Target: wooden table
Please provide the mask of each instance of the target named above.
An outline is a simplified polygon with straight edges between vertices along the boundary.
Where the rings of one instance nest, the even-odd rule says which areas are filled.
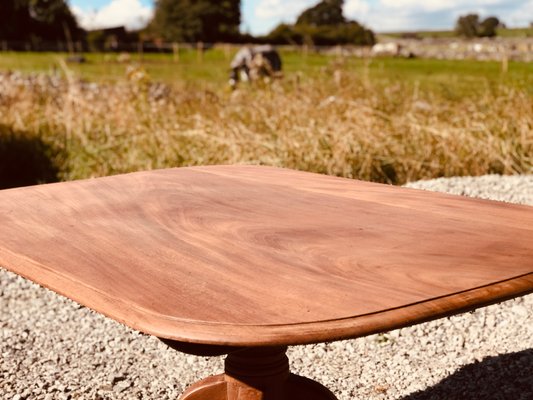
[[[285,346],[359,337],[450,315],[533,292],[533,208],[408,189],[275,168],[248,166],[215,166],[160,170],[87,180],[0,191],[0,262],[2,266],[139,331],[154,335],[180,351],[202,355],[227,354],[224,374],[206,379],[190,387],[181,399],[335,399],[328,390],[316,382],[290,374]]]

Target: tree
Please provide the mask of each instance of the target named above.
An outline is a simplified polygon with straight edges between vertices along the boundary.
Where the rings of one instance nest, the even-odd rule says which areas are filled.
[[[455,32],[460,35],[468,38],[481,37],[494,37],[497,33],[496,28],[501,24],[498,18],[491,16],[480,22],[479,16],[476,14],[469,14],[464,16],[459,17],[456,23]]]
[[[318,45],[335,45],[340,44],[371,45],[375,43],[375,38],[374,33],[357,22],[346,19],[343,15],[342,8],[343,4],[343,0],[323,0],[311,8],[304,10],[298,18],[295,25],[290,25],[282,24],[275,28],[265,39],[277,44],[292,43]]]
[[[456,23],[455,29],[456,33],[462,36],[469,38],[478,37],[479,17],[477,14],[470,14],[459,17]]]
[[[79,38],[81,31],[78,26],[77,22],[70,9],[64,0],[29,0],[29,13],[33,21],[34,30],[34,34],[40,38],[46,40],[66,39],[68,41]]]
[[[343,0],[323,0],[314,6],[302,12],[296,21],[296,25],[322,26],[344,24],[346,20],[343,15],[343,11],[342,7],[344,2]]]
[[[220,41],[235,41],[239,35],[239,27],[241,18],[240,7],[240,0],[223,1],[203,0],[156,0],[154,18],[151,25],[152,32],[168,41],[196,42],[201,41],[210,43]]]
[[[281,23],[268,34],[265,39],[268,42],[276,44],[289,44],[294,45],[301,44],[303,41],[302,35],[295,30],[293,25]]]
[[[0,4],[0,38],[10,40],[26,40],[30,39],[34,41],[47,40],[65,40],[76,39],[80,37],[82,32],[78,25],[65,0],[2,0]]]
[[[487,17],[482,23],[481,21],[479,32],[479,36],[486,37],[495,37],[497,34],[497,29],[500,25],[500,22],[498,18],[494,17]]]
[[[23,28],[30,20],[28,0],[0,0],[0,39],[7,40],[18,40],[25,39],[23,32]]]

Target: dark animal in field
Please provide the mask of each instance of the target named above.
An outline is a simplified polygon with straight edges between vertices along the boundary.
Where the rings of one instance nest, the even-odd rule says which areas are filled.
[[[247,46],[240,49],[233,59],[230,65],[231,70],[229,83],[232,87],[236,86],[239,80],[246,81],[256,81],[260,79],[267,79],[281,77],[282,64],[281,57],[272,45],[262,45],[251,47]]]

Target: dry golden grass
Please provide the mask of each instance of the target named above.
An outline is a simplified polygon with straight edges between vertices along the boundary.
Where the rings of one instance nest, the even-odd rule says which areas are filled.
[[[525,89],[500,85],[486,85],[466,94],[450,95],[453,89],[422,88],[415,82],[399,82],[392,79],[370,80],[363,74],[356,75],[341,66],[325,71],[322,77],[313,78],[294,75],[266,87],[243,87],[236,91],[211,91],[184,84],[173,87],[152,84],[140,70],[132,70],[122,83],[115,85],[80,84],[67,72],[67,78],[52,82],[43,76],[28,81],[3,75],[0,85],[0,124],[35,133],[60,151],[56,159],[63,179],[74,179],[156,168],[192,165],[247,163],[271,165],[375,181],[399,184],[408,181],[442,176],[529,173],[533,172],[533,98]]]

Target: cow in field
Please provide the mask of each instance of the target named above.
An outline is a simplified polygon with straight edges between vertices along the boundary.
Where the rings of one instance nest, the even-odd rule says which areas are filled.
[[[262,78],[273,78],[281,76],[282,64],[281,57],[272,45],[251,46],[247,46],[240,49],[234,57],[230,65],[231,70],[229,84],[234,89],[239,81],[256,81]]]

